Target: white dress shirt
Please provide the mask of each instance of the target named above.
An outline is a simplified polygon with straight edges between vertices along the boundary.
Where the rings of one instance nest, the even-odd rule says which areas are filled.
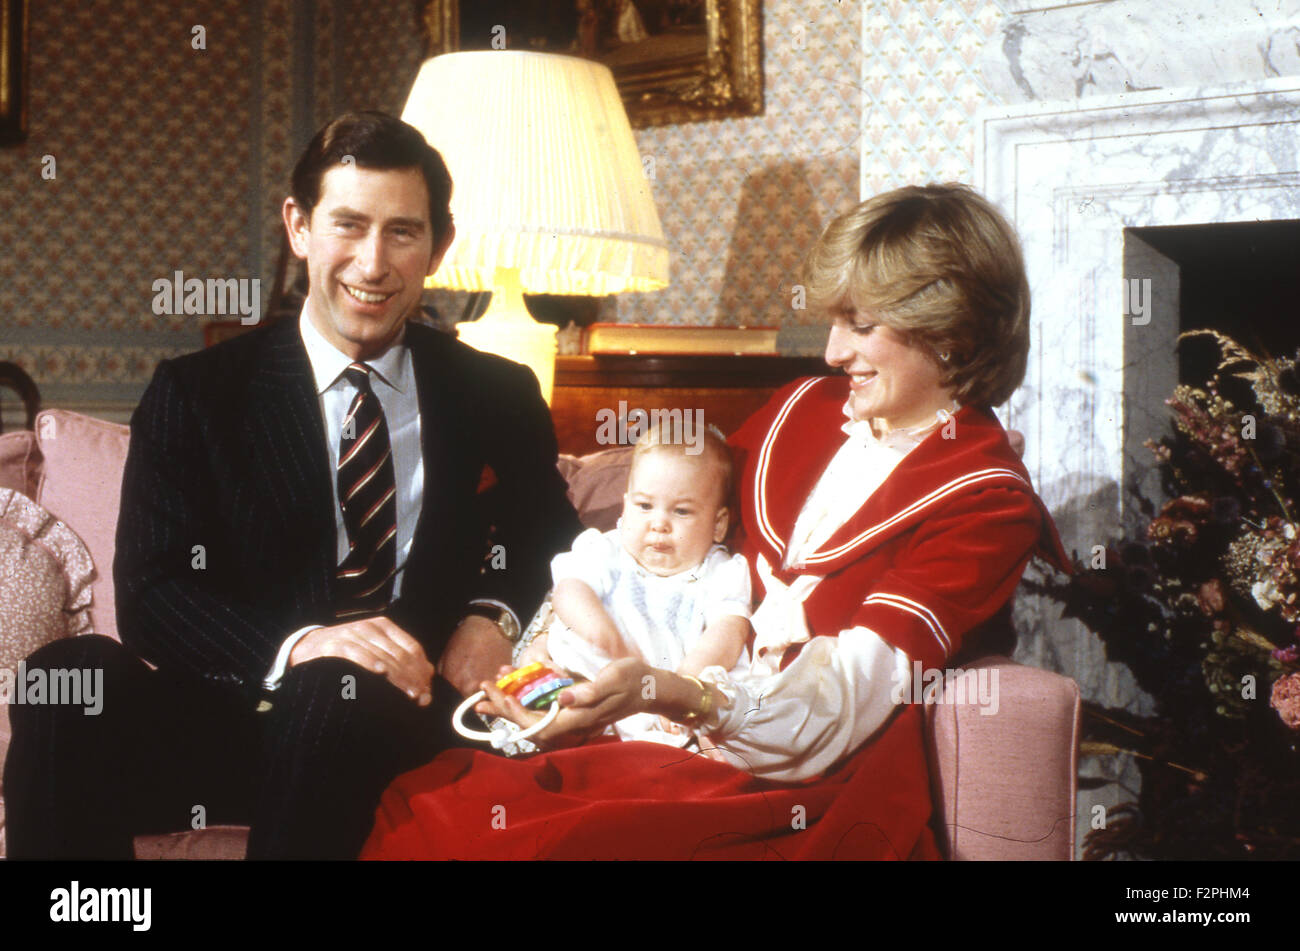
[[[409,555],[421,510],[425,468],[421,448],[421,423],[413,363],[403,330],[396,340],[380,354],[362,362],[371,369],[370,384],[383,409],[391,444],[397,494],[396,572],[394,576],[393,597],[399,596],[403,584],[404,566]],[[329,478],[334,504],[336,548],[336,564],[342,564],[348,552],[348,536],[338,493],[337,469],[343,421],[358,390],[343,373],[354,361],[329,343],[311,322],[304,307],[298,327],[310,361],[325,428]],[[311,625],[294,632],[283,642],[263,686],[275,690],[288,664],[289,653],[302,637],[323,625]]]

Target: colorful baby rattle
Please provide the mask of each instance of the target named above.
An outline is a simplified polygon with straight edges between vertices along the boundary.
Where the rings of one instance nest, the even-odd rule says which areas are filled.
[[[486,691],[480,690],[465,700],[454,713],[453,726],[460,735],[472,740],[489,742],[497,749],[533,736],[552,722],[560,711],[559,694],[574,683],[574,679],[539,662],[535,662],[510,672],[499,679],[495,686],[508,695],[516,697],[524,708],[535,710],[550,708],[542,720],[525,729],[512,725],[497,728],[490,732],[470,729],[463,724],[463,716],[486,696]]]

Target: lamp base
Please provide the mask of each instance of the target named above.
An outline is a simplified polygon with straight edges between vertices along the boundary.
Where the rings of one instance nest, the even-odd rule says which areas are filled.
[[[527,311],[516,272],[498,269],[489,309],[476,321],[461,322],[456,325],[459,339],[478,350],[496,354],[528,366],[537,377],[543,399],[550,405],[553,391],[557,326],[536,322]]]

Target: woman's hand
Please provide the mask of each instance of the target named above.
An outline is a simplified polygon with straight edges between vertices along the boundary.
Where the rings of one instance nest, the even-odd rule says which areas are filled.
[[[566,688],[560,695],[561,712],[547,728],[532,737],[533,741],[546,747],[562,747],[581,743],[607,726],[631,714],[649,710],[654,700],[654,676],[665,672],[655,670],[639,658],[618,659],[602,668],[595,679]],[[514,696],[507,695],[491,682],[484,682],[481,686],[488,698],[476,706],[476,711],[487,716],[503,716],[525,729],[540,720],[545,713],[525,709]]]

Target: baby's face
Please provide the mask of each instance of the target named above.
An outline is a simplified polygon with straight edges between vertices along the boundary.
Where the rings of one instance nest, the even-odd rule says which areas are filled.
[[[714,543],[725,538],[728,517],[719,467],[701,456],[689,456],[673,451],[655,450],[639,457],[630,474],[620,527],[622,546],[642,567],[656,575],[669,576],[695,567],[702,562]]]

